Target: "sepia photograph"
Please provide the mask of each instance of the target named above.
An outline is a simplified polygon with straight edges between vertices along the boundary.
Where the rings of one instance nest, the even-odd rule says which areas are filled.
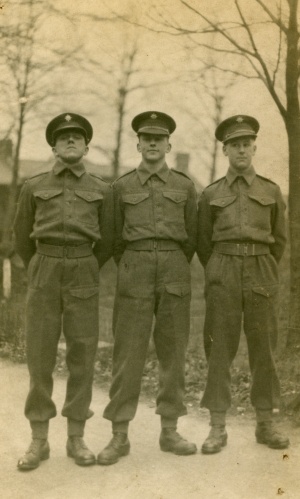
[[[100,0],[0,0],[0,371],[1,498],[6,499],[267,499],[300,497],[298,478],[300,455],[300,8],[298,0]]]

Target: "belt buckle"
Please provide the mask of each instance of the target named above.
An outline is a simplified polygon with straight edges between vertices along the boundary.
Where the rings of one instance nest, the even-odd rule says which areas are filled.
[[[244,243],[243,246],[243,255],[246,256],[248,255],[248,243]]]

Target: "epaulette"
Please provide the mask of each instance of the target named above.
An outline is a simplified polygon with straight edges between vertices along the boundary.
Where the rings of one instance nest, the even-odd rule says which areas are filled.
[[[106,183],[110,183],[108,181],[104,179],[99,175],[95,174],[96,173],[86,172],[91,176],[101,180],[102,181]]]
[[[256,176],[263,179],[264,180],[268,181],[273,184],[277,185],[276,182],[275,182],[269,178],[263,176],[258,174],[256,174]]]
[[[217,179],[211,183],[206,186],[205,188],[211,187],[210,186],[215,184],[219,182],[220,181],[226,177],[224,176],[222,177]]]
[[[192,181],[192,179],[186,174],[185,173],[174,168],[171,168],[172,171],[181,175],[187,178]]]
[[[26,179],[26,182],[36,178],[37,177],[48,174],[48,172],[49,174],[51,170],[49,170],[47,171],[38,173]]]
[[[113,181],[112,185],[113,185],[120,179],[137,170],[136,169],[135,167],[134,169],[132,169],[128,171],[121,175]]]

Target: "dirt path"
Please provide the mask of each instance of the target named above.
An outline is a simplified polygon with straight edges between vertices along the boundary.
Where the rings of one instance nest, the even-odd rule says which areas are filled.
[[[144,403],[140,403],[137,415],[130,428],[131,454],[113,466],[107,467],[96,466],[84,468],[75,465],[72,459],[66,457],[65,449],[66,435],[66,420],[60,416],[52,420],[50,432],[51,458],[34,471],[22,473],[16,469],[16,461],[26,448],[30,439],[29,425],[22,412],[28,387],[27,366],[14,364],[0,359],[0,374],[1,378],[0,395],[1,402],[0,415],[0,436],[1,448],[0,483],[2,499],[194,499],[265,499],[283,497],[283,499],[300,498],[300,430],[288,427],[291,443],[289,451],[275,451],[256,443],[254,437],[254,421],[231,418],[228,424],[229,439],[228,446],[221,453],[211,456],[205,456],[198,452],[195,456],[181,457],[161,452],[158,445],[159,419],[154,413],[154,408]],[[88,423],[86,431],[86,441],[94,452],[98,453],[110,438],[110,424],[102,418],[102,412],[107,400],[107,393],[95,387],[92,407],[96,414]],[[207,420],[190,415],[180,420],[180,432],[200,446],[208,431]],[[59,412],[63,404],[65,389],[65,379],[55,378],[54,398]]]

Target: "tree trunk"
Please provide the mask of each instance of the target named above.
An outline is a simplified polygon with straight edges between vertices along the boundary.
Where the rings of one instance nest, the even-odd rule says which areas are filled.
[[[19,160],[22,137],[23,132],[25,104],[20,102],[19,123],[17,135],[17,140],[14,157],[12,171],[12,179],[10,187],[7,208],[4,221],[2,239],[1,246],[9,248],[12,237],[12,228],[15,214],[18,189],[19,167]]]
[[[122,140],[124,113],[125,101],[127,93],[124,87],[121,87],[119,90],[118,116],[118,126],[116,134],[116,146],[114,151],[113,162],[113,175],[116,179],[119,175],[120,159]]]
[[[286,88],[287,102],[287,112],[285,120],[288,138],[289,154],[289,221],[290,245],[290,286],[289,319],[287,344],[290,345],[300,344],[300,115],[298,91],[298,44],[299,38],[297,20],[298,0],[289,0],[290,15],[289,18],[289,26],[287,34]]]
[[[214,140],[212,154],[212,164],[210,172],[210,178],[209,182],[211,183],[214,182],[214,181],[216,177],[217,156],[218,148],[218,142],[215,138]]]
[[[290,247],[290,289],[289,312],[289,319],[287,345],[300,345],[300,115],[296,121],[291,120],[290,124],[287,119],[287,128],[289,148],[289,223]]]
[[[215,128],[220,124],[222,116],[223,106],[223,97],[217,94],[218,90],[218,89],[215,85],[214,106],[215,104],[215,114],[214,118]],[[212,153],[212,165],[210,175],[210,183],[211,183],[215,180],[216,176],[217,159],[218,151],[218,140],[214,137],[214,141]]]

